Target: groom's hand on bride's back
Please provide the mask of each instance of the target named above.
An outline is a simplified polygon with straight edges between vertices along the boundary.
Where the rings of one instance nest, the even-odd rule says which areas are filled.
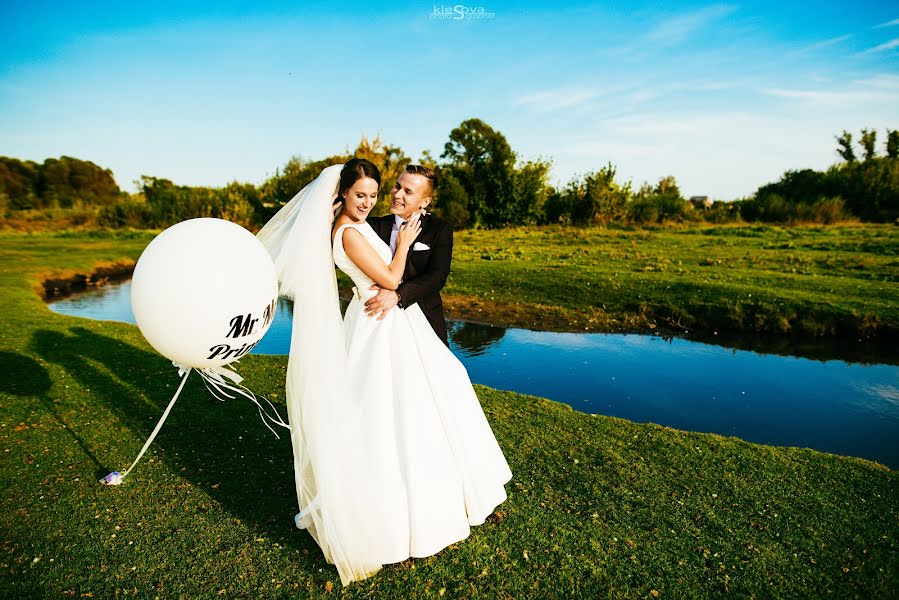
[[[372,290],[377,290],[378,294],[365,302],[365,309],[367,316],[372,317],[378,315],[376,320],[382,320],[390,310],[396,306],[398,302],[398,296],[396,292],[392,290],[382,288],[375,283],[369,288]]]

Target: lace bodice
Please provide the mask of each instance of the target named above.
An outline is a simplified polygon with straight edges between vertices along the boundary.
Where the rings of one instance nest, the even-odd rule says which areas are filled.
[[[342,242],[343,229],[347,227],[353,227],[361,233],[380,256],[384,259],[385,263],[389,265],[393,258],[389,245],[382,240],[367,222],[361,224],[349,223],[339,226],[333,242],[333,257],[338,268],[350,277],[355,285],[354,292],[363,302],[377,294],[369,288],[373,285],[374,281],[353,263],[344,250]]]

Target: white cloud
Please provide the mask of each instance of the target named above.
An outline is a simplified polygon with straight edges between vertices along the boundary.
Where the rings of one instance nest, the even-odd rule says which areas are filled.
[[[879,24],[875,26],[873,27],[875,28],[881,28],[894,26],[899,25],[899,18],[890,21]]]
[[[571,119],[581,119],[587,116],[617,114],[630,112],[638,105],[661,100],[672,94],[687,92],[694,94],[705,92],[720,92],[746,86],[745,82],[734,80],[701,80],[691,81],[657,82],[651,77],[644,76],[640,79],[603,88],[595,88],[571,86],[522,94],[512,100],[513,105],[526,107],[537,113],[545,113],[567,109],[581,109],[562,114]]]
[[[617,165],[620,181],[631,180],[636,187],[645,181],[654,182],[664,175],[675,175],[685,196],[704,194],[717,199],[730,199],[753,192],[761,184],[778,178],[785,169],[795,165],[795,155],[805,141],[806,135],[793,135],[789,123],[779,118],[765,117],[742,112],[711,112],[703,111],[685,114],[648,112],[608,120],[596,129],[573,138],[560,153],[576,173],[594,169],[608,161]],[[727,153],[727,160],[722,160],[722,153]],[[792,162],[784,158],[792,155]]]
[[[643,36],[643,42],[658,43],[669,45],[675,44],[685,41],[710,24],[736,11],[736,7],[729,5],[712,5],[697,11],[673,17],[659,23]]]
[[[763,183],[777,180],[787,169],[811,168],[824,169],[837,160],[833,135],[841,130],[886,126],[899,116],[899,75],[883,73],[853,80],[804,87],[770,86],[761,89],[749,79],[680,81],[661,83],[629,81],[628,85],[582,103],[577,110],[560,110],[552,115],[552,125],[538,134],[528,133],[516,141],[516,149],[526,154],[549,153],[554,163],[552,179],[563,186],[572,176],[592,171],[610,161],[618,167],[619,180],[640,184],[673,173],[685,195],[708,195],[717,199],[731,199],[751,194]],[[671,95],[684,90],[695,92],[694,96],[734,91],[705,101]],[[547,102],[551,96],[539,97]]]
[[[655,52],[687,42],[714,23],[737,11],[737,6],[718,4],[670,17],[656,22],[644,34],[631,37],[621,45],[606,45],[598,52],[603,57],[626,62],[636,62],[653,59]]]
[[[889,74],[878,74],[874,76],[866,79],[855,80],[855,84],[863,85],[885,89],[899,90],[899,75]]]
[[[583,89],[567,88],[541,91],[521,96],[512,102],[516,105],[522,105],[530,107],[538,112],[545,112],[578,106],[600,96],[603,92],[593,89]]]
[[[855,107],[880,103],[899,103],[899,76],[889,75],[880,75],[862,80],[855,80],[843,89],[835,89],[831,87],[824,89],[765,88],[759,91],[766,95],[818,105]]]
[[[862,54],[869,54],[882,52],[890,50],[899,47],[899,38],[894,38],[894,39],[864,51]]]
[[[844,42],[852,38],[852,34],[847,34],[832,38],[808,45],[797,50],[788,53],[789,56],[796,56],[809,53]]]
[[[553,145],[557,168],[553,176],[563,185],[572,175],[595,170],[610,160],[617,167],[619,182],[631,180],[636,187],[643,182],[654,182],[664,175],[675,175],[685,196],[708,195],[716,199],[731,199],[751,194],[761,185],[779,179],[787,169],[825,169],[836,161],[834,135],[840,131],[873,127],[879,130],[895,121],[899,114],[899,89],[882,89],[864,82],[853,81],[845,85],[848,90],[858,86],[864,94],[876,94],[877,103],[866,103],[841,88],[832,91],[839,102],[810,102],[816,91],[800,90],[779,90],[795,100],[762,110],[753,108],[679,111],[656,108],[598,121],[559,133],[552,141],[537,141],[536,145]],[[886,77],[874,77],[876,85],[891,86],[894,82]]]

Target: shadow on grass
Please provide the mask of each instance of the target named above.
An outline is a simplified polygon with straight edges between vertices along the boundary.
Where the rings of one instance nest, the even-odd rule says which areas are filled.
[[[32,397],[39,400],[47,411],[54,419],[72,438],[85,454],[96,466],[98,472],[102,470],[102,466],[83,438],[75,432],[61,416],[55,406],[57,402],[47,394],[52,385],[51,379],[47,369],[30,357],[10,352],[0,352],[0,371],[14,376],[1,379],[0,384],[0,392],[20,397]]]
[[[131,477],[141,478],[148,458],[158,454],[183,478],[218,502],[227,512],[261,535],[300,550],[298,568],[314,573],[327,565],[318,547],[307,533],[297,530],[293,524],[296,502],[289,434],[276,438],[260,423],[256,408],[247,400],[242,398],[221,402],[212,397],[196,374],[192,374],[154,443]],[[90,390],[91,398],[104,403],[138,439],[147,439],[179,384],[177,370],[164,357],[82,327],[72,327],[66,332],[43,329],[35,331],[29,348],[44,359],[65,369],[68,375]],[[32,370],[32,392],[44,393],[51,382],[46,370],[36,363],[27,366],[20,357],[6,359],[11,362],[19,360],[24,368]],[[87,444],[66,427],[97,466],[96,479],[126,465],[105,465],[93,455]],[[137,445],[123,453],[132,461],[141,447]],[[41,398],[51,413],[62,423],[45,394]]]
[[[44,395],[50,388],[52,383],[47,369],[30,357],[7,351],[0,351],[0,370],[10,376],[0,378],[0,392],[18,396],[30,396],[39,397]]]

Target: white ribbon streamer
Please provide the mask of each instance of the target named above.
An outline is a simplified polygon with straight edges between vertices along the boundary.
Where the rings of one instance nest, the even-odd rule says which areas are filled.
[[[214,397],[221,401],[226,401],[220,395],[230,399],[235,397],[224,391],[225,389],[233,391],[246,397],[256,404],[261,419],[264,425],[279,439],[277,432],[268,424],[267,420],[274,424],[290,430],[289,424],[285,423],[278,413],[274,406],[267,398],[262,397],[278,418],[273,417],[268,413],[250,390],[239,384],[243,379],[239,374],[222,366],[193,369],[202,377],[207,388]],[[225,381],[225,377],[234,382],[237,387],[230,385]],[[179,365],[179,369],[184,368],[190,368]]]
[[[108,485],[119,485],[123,483],[124,479],[135,467],[155,438],[167,417],[185,384],[191,368],[178,365],[179,367],[179,376],[183,376],[180,384],[173,397],[166,408],[161,418],[136,458],[132,463],[131,468],[121,472],[113,471],[98,482]]]
[[[120,485],[124,479],[135,467],[155,438],[169,414],[183,388],[189,374],[193,370],[202,378],[206,387],[216,399],[223,401],[227,398],[236,398],[223,390],[230,390],[246,397],[256,404],[263,424],[279,439],[277,432],[269,425],[266,419],[274,424],[290,430],[289,424],[285,423],[269,400],[263,397],[277,418],[273,417],[266,411],[253,393],[244,386],[240,385],[244,378],[239,374],[222,366],[195,368],[173,361],[173,365],[178,368],[178,376],[182,378],[180,384],[153,431],[129,469],[120,472],[114,471],[98,481],[106,485]],[[224,378],[231,380],[236,385],[229,385]]]

